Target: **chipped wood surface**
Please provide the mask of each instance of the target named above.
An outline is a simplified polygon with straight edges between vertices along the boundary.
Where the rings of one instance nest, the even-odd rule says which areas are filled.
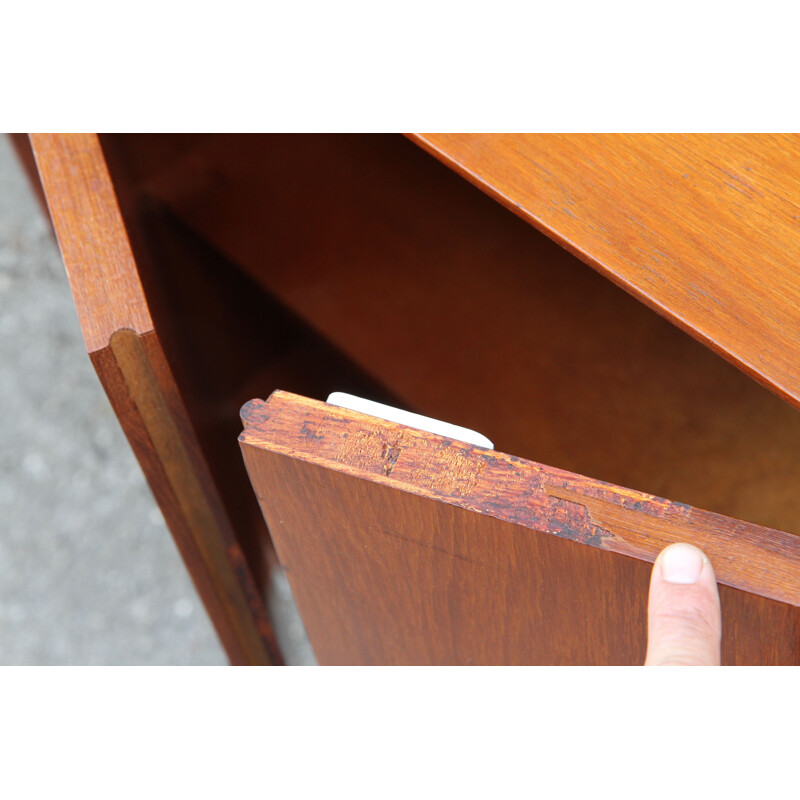
[[[800,136],[791,134],[461,134],[428,133],[412,135],[412,139],[516,213],[795,406],[800,406],[800,276],[795,266],[800,260]]]
[[[252,401],[241,410],[245,429],[240,438],[247,467],[318,658],[325,663],[638,663],[642,656],[649,565],[665,545],[680,540],[701,546],[713,563],[723,590],[726,663],[796,663],[800,591],[800,538],[726,517],[283,392],[276,392],[266,401]]]

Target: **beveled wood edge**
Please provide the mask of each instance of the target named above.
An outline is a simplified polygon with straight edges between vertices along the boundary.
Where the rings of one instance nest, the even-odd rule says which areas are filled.
[[[108,346],[115,332],[129,328],[139,334],[151,333],[154,327],[120,210],[98,136],[92,133],[31,133],[30,140],[50,214],[70,284],[87,350],[91,353]]]
[[[242,665],[283,664],[266,606],[235,537],[188,423],[180,397],[155,332],[142,336],[127,328],[113,334],[109,347],[91,354],[92,361],[167,522],[193,581],[232,663]]]
[[[179,551],[231,662],[244,665],[282,664],[282,660],[266,606],[235,537],[203,458],[180,394],[157,337],[108,168],[97,134],[30,134],[30,139],[90,358],[170,528]]]
[[[239,438],[241,447],[263,449],[500,519],[532,530],[652,563],[663,548],[674,542],[688,542],[701,548],[710,558],[720,584],[800,607],[800,537],[504,454],[463,443],[278,390],[266,400],[252,400],[241,411],[244,430]]]
[[[498,202],[517,216],[538,230],[574,256],[683,331],[776,395],[796,408],[800,408],[800,397],[775,379],[765,374],[756,363],[751,363],[721,346],[718,342],[693,326],[690,322],[646,292],[628,282],[613,269],[562,234],[558,230],[495,187],[492,183],[474,172],[437,144],[426,138],[426,133],[409,133],[404,136]]]

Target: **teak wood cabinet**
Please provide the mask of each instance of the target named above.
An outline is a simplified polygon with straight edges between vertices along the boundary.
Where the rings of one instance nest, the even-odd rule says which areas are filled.
[[[645,609],[650,563],[668,542],[692,541],[711,557],[722,589],[725,664],[796,664],[800,659],[800,366],[800,139],[785,136],[529,135],[33,135],[30,141],[90,355],[233,664],[281,663],[266,600],[270,577],[282,562],[320,664],[641,664],[645,647]],[[496,444],[490,451],[322,403],[339,389],[479,430]],[[25,161],[28,141],[15,140]]]

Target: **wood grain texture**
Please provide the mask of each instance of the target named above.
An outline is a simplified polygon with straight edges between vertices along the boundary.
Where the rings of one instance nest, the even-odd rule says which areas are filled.
[[[278,391],[267,401],[252,401],[241,410],[245,429],[239,438],[247,468],[319,661],[328,664],[482,663],[593,664],[640,663],[644,655],[646,598],[650,564],[665,545],[682,540],[701,547],[712,561],[722,587],[725,663],[797,663],[800,595],[800,539],[786,533],[728,519],[712,513]]]
[[[800,406],[800,283],[796,265],[800,257],[800,136],[769,134],[725,135],[597,134],[413,134],[414,140],[504,205],[795,406]]]
[[[269,536],[247,478],[236,439],[240,428],[238,409],[252,396],[266,396],[278,387],[310,396],[326,396],[330,383],[344,384],[357,394],[384,394],[365,373],[354,368],[334,347],[234,264],[145,191],[142,181],[168,167],[171,159],[189,157],[207,137],[101,135],[100,140],[131,242],[151,315],[198,440],[235,533],[259,587],[266,587],[276,560]],[[257,216],[251,211],[251,224],[258,226]]]
[[[402,137],[382,136],[264,136],[210,137],[149,181],[148,190],[337,348],[396,395],[405,407],[482,431],[502,450],[767,526],[800,533],[800,414]],[[332,369],[315,394],[285,383],[265,389],[285,388],[322,399],[340,386]]]
[[[233,664],[281,663],[265,604],[224,512],[171,371],[155,331],[115,195],[96,136],[90,135],[33,135],[33,143],[38,166],[75,300],[89,355],[169,525],[194,582]]]
[[[115,332],[125,327],[143,335],[154,329],[111,181],[95,134],[30,134],[43,186],[69,280],[88,353],[107,347]]]
[[[240,664],[280,663],[280,656],[264,604],[217,496],[212,482],[188,424],[188,419],[155,333],[142,337],[129,330],[120,330],[112,338],[110,347],[92,355],[93,362],[112,402],[133,449],[144,468],[190,572],[198,576],[198,589],[233,663]]]

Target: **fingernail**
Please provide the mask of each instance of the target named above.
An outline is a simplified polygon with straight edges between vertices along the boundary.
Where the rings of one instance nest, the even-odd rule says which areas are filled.
[[[668,547],[663,553],[661,559],[661,567],[662,575],[666,581],[675,584],[695,584],[699,578],[704,564],[704,557],[701,551],[689,544],[675,544]]]

